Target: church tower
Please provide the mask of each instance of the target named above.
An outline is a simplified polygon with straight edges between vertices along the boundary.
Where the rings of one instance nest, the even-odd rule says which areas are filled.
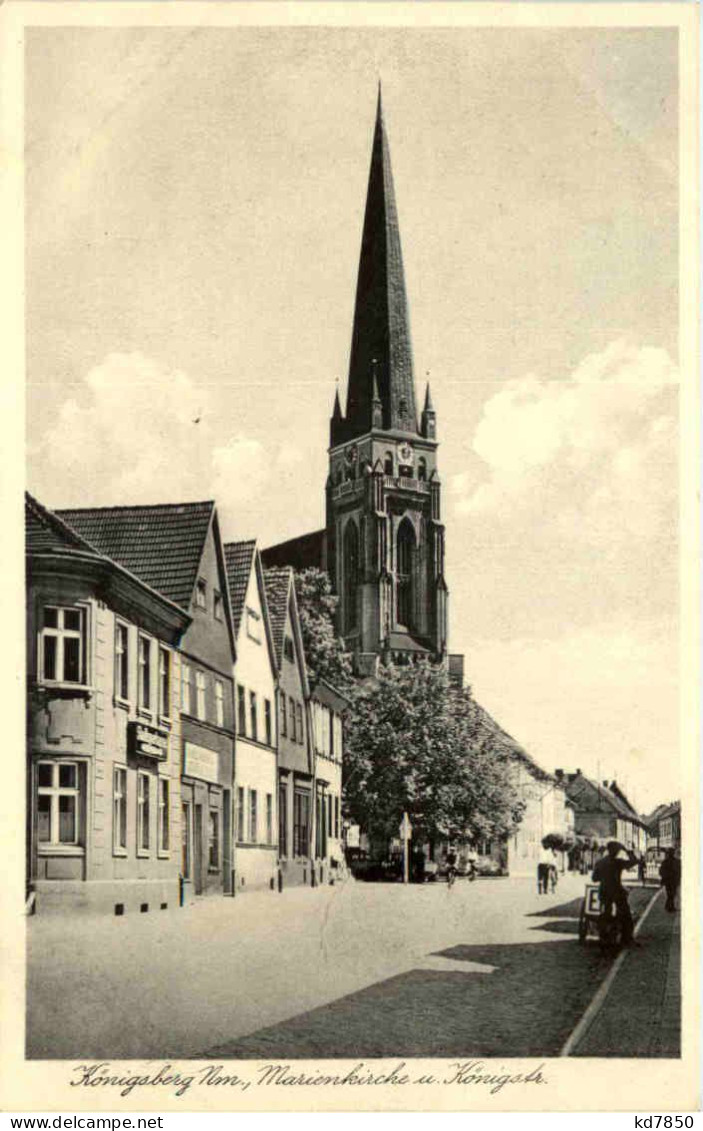
[[[340,599],[338,628],[348,648],[358,654],[385,654],[399,662],[421,652],[443,661],[447,651],[447,592],[444,576],[444,531],[440,513],[441,487],[437,467],[436,418],[428,384],[420,418],[417,413],[405,280],[389,148],[379,90],[358,275],[345,414],[337,393],[330,423],[329,471],[326,502],[326,560],[335,590]]]

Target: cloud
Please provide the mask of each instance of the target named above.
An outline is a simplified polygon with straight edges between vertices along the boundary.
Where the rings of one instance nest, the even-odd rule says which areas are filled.
[[[634,790],[637,803],[644,809],[679,795],[681,766],[678,745],[678,643],[675,619],[663,619],[633,626],[624,622],[606,622],[572,630],[567,626],[559,639],[521,638],[505,641],[486,639],[471,642],[469,676],[475,695],[546,769],[581,769],[600,778],[615,776]]]
[[[206,385],[181,371],[169,368],[139,352],[110,354],[87,374],[74,395],[62,405],[53,427],[32,459],[37,494],[51,505],[99,505],[185,501],[213,497],[237,526],[243,524],[252,534],[258,533],[255,523],[274,475],[290,474],[302,457],[292,444],[284,444],[272,458],[261,441],[238,432],[223,445],[220,412]]]
[[[667,352],[618,340],[601,353],[589,356],[563,380],[545,380],[533,374],[509,382],[486,403],[472,440],[472,468],[453,477],[449,487],[455,515],[471,545],[459,583],[460,600],[469,605],[467,620],[477,616],[484,634],[490,634],[490,605],[485,603],[493,588],[493,617],[502,617],[501,635],[528,632],[557,635],[571,624],[598,620],[607,615],[646,617],[672,611],[676,601],[677,485],[677,371]],[[468,592],[472,579],[484,608]]]

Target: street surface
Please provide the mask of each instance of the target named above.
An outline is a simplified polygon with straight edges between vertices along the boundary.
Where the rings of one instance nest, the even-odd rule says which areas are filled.
[[[532,879],[483,879],[470,883],[413,885],[352,883],[323,889],[299,889],[201,901],[197,906],[132,917],[36,917],[28,920],[27,1056],[70,1059],[355,1056],[556,1055],[610,966],[596,945],[578,946],[575,930],[584,877],[564,876],[555,895],[540,896]],[[637,915],[653,892],[634,889],[630,901]]]

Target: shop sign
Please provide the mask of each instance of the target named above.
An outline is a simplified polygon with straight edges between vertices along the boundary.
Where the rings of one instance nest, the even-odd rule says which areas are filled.
[[[168,734],[155,728],[142,723],[133,721],[129,723],[130,733],[129,739],[133,754],[151,758],[161,761],[168,760]]]
[[[219,760],[217,752],[186,741],[184,745],[184,762],[183,775],[196,778],[215,784],[219,783]]]

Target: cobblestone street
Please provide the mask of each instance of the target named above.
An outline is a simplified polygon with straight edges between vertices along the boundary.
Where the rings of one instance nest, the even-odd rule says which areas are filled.
[[[531,879],[506,879],[414,886],[350,883],[342,887],[245,896],[232,900],[210,900],[180,910],[129,918],[40,918],[28,920],[28,1056],[36,1058],[297,1057],[508,1055],[555,1056],[611,965],[596,945],[578,946],[576,932],[583,878],[566,876],[555,895],[539,896]],[[637,916],[651,897],[652,890],[633,889],[631,903]]]

